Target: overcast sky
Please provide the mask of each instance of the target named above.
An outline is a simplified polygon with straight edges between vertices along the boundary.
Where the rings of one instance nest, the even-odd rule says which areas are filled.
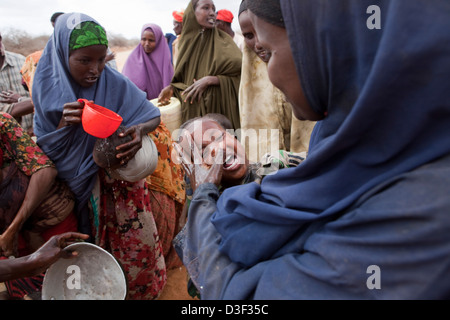
[[[65,12],[81,12],[91,16],[104,26],[107,31],[116,34],[120,34],[128,38],[140,38],[141,27],[147,23],[156,23],[163,29],[164,33],[173,33],[173,24],[172,11],[186,8],[190,0],[70,0],[45,0],[41,1],[31,0],[0,0],[0,31],[6,35],[11,29],[22,30],[34,36],[51,34],[53,30],[50,23],[50,18],[53,13],[58,11]],[[229,9],[235,16],[232,29],[239,30],[239,25],[237,19],[238,11],[241,0],[213,0],[217,9]]]

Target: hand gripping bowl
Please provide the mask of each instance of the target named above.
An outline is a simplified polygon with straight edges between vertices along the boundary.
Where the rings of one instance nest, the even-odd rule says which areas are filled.
[[[54,263],[47,271],[44,278],[42,290],[42,300],[125,300],[127,292],[127,287],[125,275],[121,267],[115,258],[109,253],[103,249],[91,243],[75,243],[68,246],[64,249],[79,252],[76,257],[66,259],[61,258]]]
[[[110,136],[118,129],[124,119],[121,116],[114,112],[104,107],[94,104],[89,101],[84,99],[77,100],[85,105],[82,116],[82,122],[83,128],[86,132],[95,137],[104,139]]]

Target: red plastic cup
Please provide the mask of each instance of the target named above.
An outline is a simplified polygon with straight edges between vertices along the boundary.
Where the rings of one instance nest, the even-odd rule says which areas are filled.
[[[78,99],[78,101],[84,103],[85,106],[83,111],[82,118],[82,125],[84,130],[89,134],[98,138],[106,138],[110,136],[118,129],[124,119],[121,116],[114,112],[104,107],[94,104],[89,101],[85,99]]]

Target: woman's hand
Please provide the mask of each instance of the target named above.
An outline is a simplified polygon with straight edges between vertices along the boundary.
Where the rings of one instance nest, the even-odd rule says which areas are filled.
[[[14,91],[9,90],[7,91],[2,91],[2,93],[0,93],[0,102],[2,103],[6,103],[10,104],[19,102],[19,99],[23,97],[22,96]]]
[[[142,146],[142,140],[144,133],[140,125],[136,125],[127,129],[127,130],[120,134],[121,138],[126,136],[131,135],[132,139],[130,142],[124,144],[117,147],[116,150],[118,151],[117,158],[121,160],[121,165],[127,164],[136,154],[140,150]]]
[[[131,135],[133,139],[129,142],[119,146],[115,149],[118,151],[117,158],[121,160],[121,165],[127,164],[136,154],[142,147],[142,141],[143,137],[156,129],[160,125],[161,121],[161,117],[156,117],[144,123],[130,127],[120,134],[121,137]]]
[[[81,123],[81,119],[84,108],[84,102],[76,101],[77,102],[67,103],[64,105],[62,117],[59,125],[58,128],[59,129],[66,126],[76,125]]]
[[[76,252],[67,251],[63,249],[69,245],[83,240],[87,240],[89,237],[88,235],[79,233],[72,232],[68,232],[60,235],[54,236],[47,241],[44,245],[35,252],[28,257],[28,262],[33,266],[32,271],[33,274],[39,274],[43,272],[60,258],[69,258],[77,255]]]
[[[17,103],[21,97],[21,95],[13,91],[9,90],[7,91],[2,91],[0,94],[0,102],[10,104]]]
[[[182,94],[185,98],[184,102],[185,102],[189,101],[192,105],[197,98],[199,102],[202,97],[205,90],[210,86],[219,85],[220,83],[218,78],[214,76],[207,76],[199,80],[194,79],[194,83],[185,90]]]
[[[72,251],[64,250],[65,247],[73,243],[88,239],[89,235],[72,232],[70,232],[51,237],[42,247],[40,247],[37,251],[30,255],[14,259],[0,260],[0,282],[38,275],[44,272],[54,263],[60,258],[69,258],[77,255],[77,253]]]
[[[164,106],[169,104],[171,99],[173,95],[173,89],[172,85],[169,85],[162,90],[158,97],[158,103]]]

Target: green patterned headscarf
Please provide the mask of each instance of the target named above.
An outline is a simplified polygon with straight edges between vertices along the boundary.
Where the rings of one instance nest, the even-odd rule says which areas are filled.
[[[74,50],[94,45],[103,45],[108,46],[108,42],[105,30],[99,25],[91,21],[81,22],[81,24],[73,30],[71,36],[70,35],[69,48],[70,50]]]

